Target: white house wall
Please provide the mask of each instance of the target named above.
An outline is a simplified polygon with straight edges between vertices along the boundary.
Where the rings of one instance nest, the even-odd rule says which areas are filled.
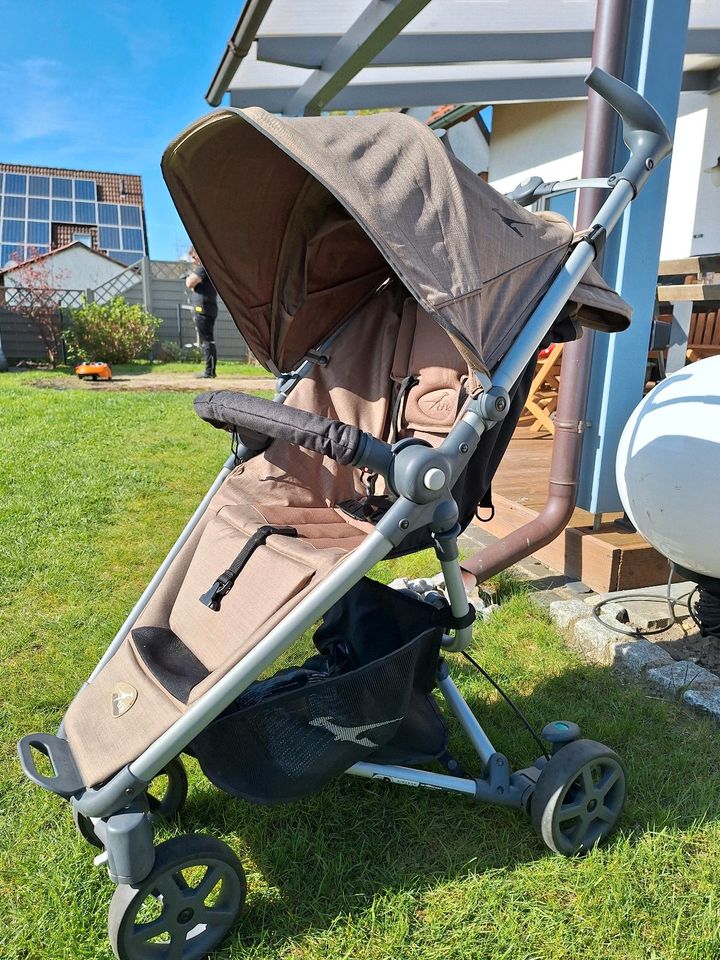
[[[70,248],[58,251],[39,262],[47,269],[48,285],[56,289],[75,290],[94,289],[124,271],[127,268],[93,252],[81,244]],[[5,286],[23,286],[23,269],[21,265],[15,270],[8,271],[5,275]]]
[[[720,252],[720,186],[714,186],[712,175],[703,171],[717,163],[720,155],[720,94],[682,93],[671,166],[667,205],[660,259],[680,258],[694,254]],[[580,176],[586,103],[582,101],[501,104],[494,107],[489,163],[489,180],[500,192],[507,192],[529,176],[538,175],[548,182]]]

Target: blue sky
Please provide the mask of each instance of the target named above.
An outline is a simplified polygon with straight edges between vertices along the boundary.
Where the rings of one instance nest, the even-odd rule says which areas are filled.
[[[163,149],[183,127],[210,109],[203,98],[244,0],[205,0],[202,4],[183,0],[155,0],[120,2],[113,0],[28,0],[10,5],[9,0],[0,0],[5,28],[0,71],[0,161],[116,171],[143,175],[150,253],[156,259],[175,259],[187,245],[187,238],[162,179],[159,166]]]

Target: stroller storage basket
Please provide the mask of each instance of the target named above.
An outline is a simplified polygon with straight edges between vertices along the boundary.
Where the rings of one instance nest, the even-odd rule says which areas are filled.
[[[364,578],[327,612],[313,639],[318,652],[299,667],[291,667],[250,685],[238,699],[191,743],[189,750],[197,757],[208,779],[227,792],[257,803],[275,803],[295,800],[319,791],[327,782],[360,760],[414,763],[427,761],[446,752],[447,729],[431,693],[435,683],[443,628],[437,625],[437,610],[428,604]]]

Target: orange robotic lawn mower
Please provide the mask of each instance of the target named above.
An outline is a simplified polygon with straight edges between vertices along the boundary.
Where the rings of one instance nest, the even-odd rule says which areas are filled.
[[[74,370],[79,379],[85,379],[109,381],[112,379],[112,371],[108,363],[102,362],[89,362],[79,364]]]

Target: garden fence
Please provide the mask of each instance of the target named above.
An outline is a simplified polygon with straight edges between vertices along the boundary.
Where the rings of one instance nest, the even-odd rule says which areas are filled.
[[[192,309],[189,305],[185,281],[189,268],[186,262],[161,261],[144,258],[94,289],[45,291],[41,294],[23,287],[0,286],[0,343],[5,355],[11,362],[23,359],[47,360],[48,354],[40,326],[35,315],[38,296],[42,297],[43,306],[51,306],[55,310],[59,330],[66,329],[70,322],[70,310],[87,301],[105,303],[117,295],[123,296],[129,303],[143,305],[146,310],[161,320],[157,338],[156,354],[162,352],[163,345],[172,343],[182,348],[192,345],[197,341]],[[219,312],[215,327],[215,337],[220,359],[247,360],[248,349],[224,304],[219,301]]]

